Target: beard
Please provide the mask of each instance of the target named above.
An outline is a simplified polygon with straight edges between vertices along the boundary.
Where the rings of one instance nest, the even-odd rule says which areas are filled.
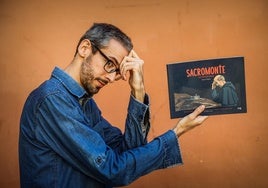
[[[94,94],[95,94],[99,92],[100,88],[94,86],[93,82],[95,78],[94,73],[92,66],[92,55],[90,55],[90,56],[86,58],[86,60],[82,62],[80,74],[80,79],[82,86],[86,91],[91,98]]]

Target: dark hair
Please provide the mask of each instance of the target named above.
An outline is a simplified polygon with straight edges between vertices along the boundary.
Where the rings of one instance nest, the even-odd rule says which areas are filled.
[[[130,53],[131,49],[132,51],[133,45],[130,38],[118,28],[115,26],[110,24],[104,23],[94,23],[92,27],[89,28],[86,32],[80,39],[76,48],[75,56],[77,54],[80,43],[85,39],[91,40],[89,41],[99,48],[102,48],[107,47],[108,43],[111,39],[114,39],[122,44]],[[92,52],[95,53],[96,51],[97,50],[93,48],[94,51]]]

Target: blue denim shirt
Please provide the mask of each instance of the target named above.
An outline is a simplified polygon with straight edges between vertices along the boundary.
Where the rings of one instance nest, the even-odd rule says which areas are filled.
[[[55,68],[50,79],[45,82],[30,94],[24,106],[20,123],[19,150],[19,157],[21,184],[22,188],[40,187],[49,188],[91,188],[121,186],[126,185],[132,182],[136,179],[154,170],[168,167],[182,162],[180,151],[176,135],[173,131],[169,131],[147,144],[147,134],[149,130],[149,117],[148,96],[145,97],[145,104],[138,102],[131,95],[128,110],[124,134],[117,128],[113,126],[101,116],[101,112],[92,98],[87,97],[86,91],[66,73],[59,68]]]

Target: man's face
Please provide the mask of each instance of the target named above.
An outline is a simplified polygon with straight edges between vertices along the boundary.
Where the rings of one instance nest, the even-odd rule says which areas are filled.
[[[216,79],[214,79],[215,85],[219,87],[223,87],[224,83],[223,81]]]
[[[128,55],[128,51],[118,42],[117,41],[112,39],[109,43],[107,48],[99,49],[102,52],[98,51],[94,54],[90,53],[88,57],[87,56],[83,62],[82,62],[80,74],[80,80],[82,85],[89,95],[93,96],[95,94],[103,87],[109,83],[111,83],[116,80],[120,79],[121,76],[119,72],[115,72],[109,73],[107,71],[109,66],[107,66],[107,58],[118,68],[120,67],[120,63],[121,63],[124,57]]]

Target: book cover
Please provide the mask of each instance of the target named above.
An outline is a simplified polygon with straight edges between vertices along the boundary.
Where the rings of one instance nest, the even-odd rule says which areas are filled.
[[[170,112],[171,118],[175,118],[182,117],[189,114],[197,107],[202,104],[206,106],[205,111],[201,114],[206,115],[228,114],[241,113],[247,113],[246,99],[245,78],[244,57],[229,57],[227,58],[223,58],[202,60],[185,62],[180,62],[169,64],[167,64],[168,88],[169,92]]]

